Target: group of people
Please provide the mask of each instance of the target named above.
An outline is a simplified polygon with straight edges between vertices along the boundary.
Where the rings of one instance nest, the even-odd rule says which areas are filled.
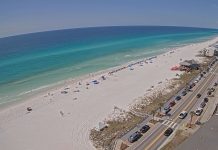
[[[151,61],[156,58],[158,57],[156,56],[152,57],[151,57],[144,60],[138,61],[134,63],[132,63],[126,66],[124,66],[115,70],[109,72],[108,74],[110,75],[117,72],[125,69],[129,67],[130,68],[135,65],[139,65],[138,64],[142,65],[143,63],[147,63],[145,64],[149,63],[146,61]]]

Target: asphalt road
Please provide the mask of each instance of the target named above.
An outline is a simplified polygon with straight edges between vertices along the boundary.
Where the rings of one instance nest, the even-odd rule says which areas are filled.
[[[170,118],[166,117],[162,119],[164,119],[162,123],[158,123],[155,128],[150,131],[147,136],[141,138],[144,138],[138,141],[131,147],[128,149],[141,150],[155,150],[159,148],[169,137],[164,136],[164,134],[163,134],[168,127],[171,127],[175,129],[177,126],[181,125],[181,122],[185,121],[183,120],[178,118],[178,115],[184,110],[188,112],[188,114],[199,100],[196,96],[199,93],[205,93],[210,86],[215,82],[218,71],[218,67],[217,69],[218,64],[216,63],[213,68],[215,68],[215,70],[211,72],[209,72],[205,78],[198,83],[197,83],[192,92],[190,92],[179,101],[170,112],[171,114]],[[186,117],[187,120],[190,117]]]

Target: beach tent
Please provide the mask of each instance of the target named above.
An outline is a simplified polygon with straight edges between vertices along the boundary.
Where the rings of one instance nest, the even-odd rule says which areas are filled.
[[[96,80],[91,81],[95,84],[99,84],[100,83]]]

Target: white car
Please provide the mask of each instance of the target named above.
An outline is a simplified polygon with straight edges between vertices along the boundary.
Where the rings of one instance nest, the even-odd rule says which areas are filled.
[[[199,116],[200,116],[203,111],[203,108],[197,108],[197,110],[195,112],[196,115]]]
[[[180,120],[181,119],[184,119],[187,115],[188,113],[186,111],[182,111],[179,115]]]

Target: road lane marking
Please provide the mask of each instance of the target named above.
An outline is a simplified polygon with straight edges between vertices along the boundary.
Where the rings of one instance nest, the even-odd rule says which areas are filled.
[[[161,123],[163,124],[167,123],[167,120],[165,120]]]
[[[173,122],[171,122],[169,126],[170,127],[175,123]]]
[[[177,126],[177,123],[176,123],[171,127],[174,128]]]
[[[162,125],[164,125],[168,127],[174,128],[177,124],[177,123],[167,120],[164,120],[162,123]]]

